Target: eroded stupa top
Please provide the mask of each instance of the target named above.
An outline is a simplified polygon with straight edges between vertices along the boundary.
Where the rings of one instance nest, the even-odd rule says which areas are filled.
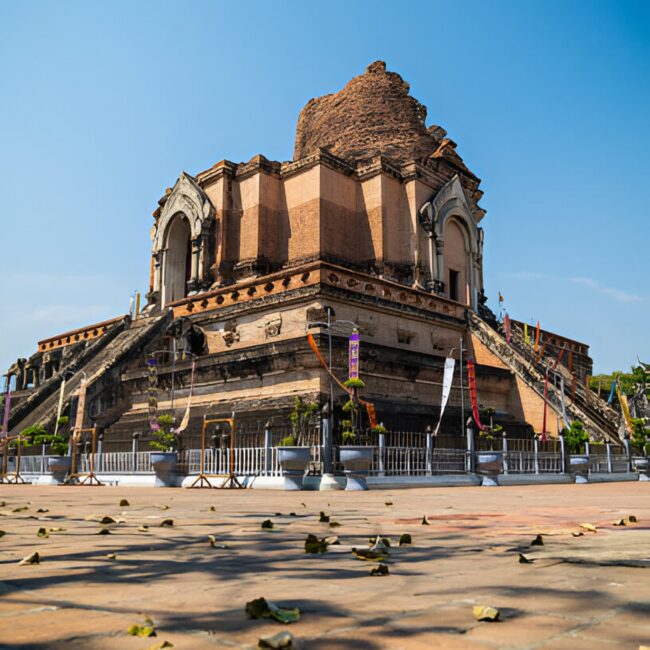
[[[399,163],[415,159],[426,158],[437,150],[446,133],[440,126],[425,127],[427,108],[409,94],[409,85],[396,73],[386,71],[386,64],[382,61],[376,61],[367,68],[365,73],[354,78],[339,92],[310,100],[301,111],[297,126],[294,161],[317,152],[322,147],[339,157],[352,161],[365,160],[380,153]]]

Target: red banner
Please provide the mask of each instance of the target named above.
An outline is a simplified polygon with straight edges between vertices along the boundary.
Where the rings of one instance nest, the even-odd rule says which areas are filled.
[[[508,314],[506,313],[504,317],[504,321],[505,337],[507,343],[509,344],[511,340],[511,322]]]
[[[543,426],[541,436],[541,442],[547,442],[547,434],[546,430],[547,426],[547,407],[548,391],[549,375],[549,371],[547,367],[545,375],[544,394]]]
[[[477,398],[476,382],[475,375],[475,365],[472,360],[468,360],[467,363],[468,377],[468,381],[473,412],[473,418],[479,430],[483,431],[484,427],[480,420]]]

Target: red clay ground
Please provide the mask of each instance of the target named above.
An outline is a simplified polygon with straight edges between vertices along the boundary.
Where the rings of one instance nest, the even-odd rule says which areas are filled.
[[[396,490],[360,493],[181,490],[73,487],[0,486],[0,530],[7,532],[0,540],[0,648],[145,649],[166,639],[180,649],[219,647],[256,648],[259,637],[285,629],[292,632],[300,649],[523,648],[611,650],[650,644],[650,567],[650,517],[650,483]],[[302,620],[289,626],[247,618],[244,604],[259,596],[302,609]],[[355,559],[349,546],[365,547],[370,535],[387,535],[393,543],[388,576],[370,577],[373,564]],[[306,534],[338,535],[342,545],[322,555],[305,555],[303,545]],[[154,620],[158,637],[147,639],[127,636],[126,629],[147,614]],[[501,623],[477,622],[471,613],[475,604],[488,604],[501,610]],[[86,517],[110,515],[125,522],[109,526],[111,535],[96,535],[102,526]],[[39,565],[19,566],[17,561],[37,550],[43,559]],[[599,532],[572,537],[581,523],[595,524]],[[336,529],[318,521],[321,509],[342,525]],[[639,523],[614,528],[613,522],[634,514]],[[401,532],[413,535],[412,546],[395,547]],[[37,538],[39,527],[65,529]],[[545,546],[529,547],[536,534],[543,534]],[[229,548],[210,548],[208,534]],[[261,530],[261,521],[271,518],[274,530]],[[530,564],[519,563],[520,550],[535,561]],[[173,528],[159,526],[164,517],[174,519]],[[119,507],[121,498],[129,499],[129,507]],[[431,525],[420,524],[424,514]]]

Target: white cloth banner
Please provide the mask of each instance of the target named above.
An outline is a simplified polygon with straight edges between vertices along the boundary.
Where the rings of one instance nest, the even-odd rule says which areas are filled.
[[[440,417],[433,435],[437,435],[439,430],[444,412],[450,395],[455,367],[455,358],[446,358],[445,361],[443,379],[442,396]]]
[[[563,422],[563,426],[568,429],[570,427],[570,423],[567,416],[565,398],[565,389],[564,380],[561,376],[560,380],[561,410],[562,410],[561,417]]]

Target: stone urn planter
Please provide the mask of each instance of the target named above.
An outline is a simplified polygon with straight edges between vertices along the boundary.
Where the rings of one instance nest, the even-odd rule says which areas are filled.
[[[177,452],[167,452],[153,451],[150,456],[151,460],[151,464],[155,473],[155,487],[176,487],[176,481]]]
[[[640,456],[638,457],[633,457],[633,464],[635,469],[639,474],[639,481],[646,481],[650,480],[649,475],[650,463],[647,457]]]
[[[283,490],[301,490],[303,487],[303,480],[305,472],[311,460],[311,451],[310,447],[296,446],[277,446],[278,459],[282,469],[284,479],[283,486]]]
[[[345,490],[369,490],[365,479],[372,463],[374,446],[342,446],[340,449],[340,460],[344,467],[345,474],[347,478]]]
[[[476,473],[482,477],[482,486],[494,486],[498,485],[498,476],[503,472],[503,451],[478,451],[476,457]]]
[[[66,477],[70,473],[72,461],[72,456],[53,456],[48,458],[48,467],[54,481],[59,484],[63,483]]]
[[[584,454],[571,454],[569,458],[569,474],[573,477],[576,484],[583,484],[588,482],[587,478],[589,471],[589,457]]]

